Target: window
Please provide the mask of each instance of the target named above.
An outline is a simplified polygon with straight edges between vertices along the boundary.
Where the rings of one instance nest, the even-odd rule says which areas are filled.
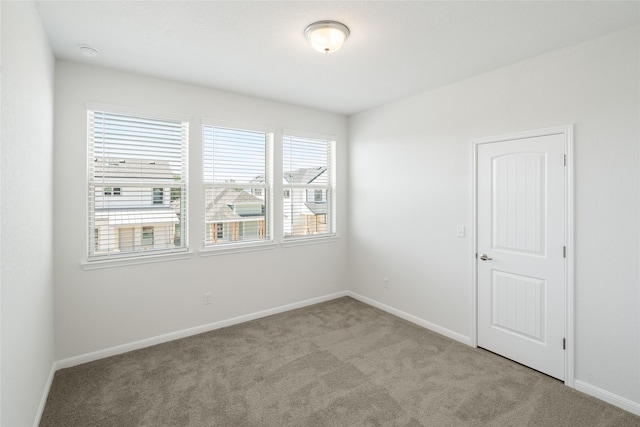
[[[163,204],[163,196],[164,192],[163,188],[154,188],[153,191],[153,204]]]
[[[261,131],[230,128],[213,125],[203,125],[203,152],[205,231],[203,247],[212,247],[252,242],[257,243],[262,242],[266,243],[271,241],[271,188],[270,151],[274,134]]]
[[[88,256],[89,261],[136,256],[145,254],[173,252],[187,249],[188,122],[177,119],[167,119],[130,115],[91,109],[88,113],[88,160],[89,178],[88,187],[89,247]],[[164,194],[171,189],[171,202],[164,203]]]
[[[334,154],[334,142],[330,140],[309,138],[297,136],[285,135],[283,139],[283,159],[284,173],[283,182],[285,195],[283,203],[284,213],[284,230],[285,238],[320,236],[326,236],[335,234],[333,219],[335,210],[334,195],[335,182],[333,162]]]
[[[154,245],[154,227],[152,226],[146,226],[142,227],[142,245],[147,247],[147,248]]]
[[[105,187],[103,191],[104,195],[106,196],[117,195],[117,196],[121,195],[121,189],[118,187],[113,188],[111,187]]]

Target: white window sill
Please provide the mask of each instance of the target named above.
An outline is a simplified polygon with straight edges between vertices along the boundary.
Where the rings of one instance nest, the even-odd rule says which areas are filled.
[[[108,268],[112,268],[133,265],[171,261],[191,258],[194,252],[188,251],[183,251],[181,252],[176,252],[152,255],[136,255],[127,257],[88,261],[80,263],[84,271]]]
[[[199,256],[210,256],[231,254],[274,249],[277,245],[270,241],[267,243],[243,243],[220,245],[221,246],[203,248],[199,252]]]
[[[339,236],[335,234],[327,234],[329,235],[324,235],[309,237],[295,237],[287,238],[281,243],[282,247],[292,247],[306,245],[312,245],[326,243],[330,243],[335,242],[339,240]]]

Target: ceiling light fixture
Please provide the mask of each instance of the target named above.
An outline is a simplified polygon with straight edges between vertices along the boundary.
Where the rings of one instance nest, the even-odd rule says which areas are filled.
[[[92,58],[97,56],[98,52],[98,50],[97,49],[90,46],[81,46],[80,49],[81,52],[84,56]]]
[[[350,34],[350,30],[344,24],[334,21],[319,21],[309,25],[304,32],[305,36],[315,50],[324,53],[331,53],[335,52],[341,48],[344,42]]]

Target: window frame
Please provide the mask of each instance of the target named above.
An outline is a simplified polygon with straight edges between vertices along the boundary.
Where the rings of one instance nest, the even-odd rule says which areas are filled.
[[[189,192],[189,143],[191,119],[189,115],[154,111],[126,106],[89,102],[85,104],[87,132],[87,158],[86,205],[86,228],[88,232],[85,239],[86,249],[86,259],[80,263],[84,270],[90,270],[156,262],[164,262],[169,260],[190,258],[192,254],[189,247],[189,212],[188,208]],[[95,144],[93,140],[92,116],[93,112],[103,113],[126,116],[135,119],[144,119],[180,122],[181,131],[180,162],[182,179],[168,183],[167,187],[182,189],[180,209],[181,216],[180,221],[180,247],[157,249],[150,251],[142,249],[125,253],[112,253],[98,254],[94,253],[100,242],[95,239],[95,210],[95,205],[90,205],[93,201],[90,195],[91,189],[102,187],[92,176],[93,166],[89,163],[94,156]],[[109,197],[124,197],[122,186],[104,182],[113,189]],[[142,232],[142,223],[139,228]],[[175,228],[175,224],[170,225]]]
[[[200,133],[202,137],[202,156],[200,163],[203,169],[202,180],[203,196],[201,225],[203,229],[199,252],[203,256],[271,249],[275,247],[274,218],[274,185],[273,181],[274,171],[274,151],[276,144],[276,138],[278,134],[274,128],[267,126],[246,123],[222,121],[203,117],[201,121]],[[265,183],[258,185],[254,183],[231,183],[227,184],[211,182],[205,182],[205,152],[206,148],[205,133],[205,127],[218,128],[250,132],[265,133]],[[219,237],[219,223],[212,223],[210,228],[206,221],[206,203],[205,190],[216,188],[241,188],[252,194],[254,189],[260,189],[264,198],[264,226],[265,238],[245,241],[241,240],[207,244],[207,233],[214,233]],[[223,232],[223,236],[231,235],[230,225],[222,227],[227,233]],[[237,232],[239,232],[242,223],[238,223]],[[216,229],[211,228],[216,224]]]

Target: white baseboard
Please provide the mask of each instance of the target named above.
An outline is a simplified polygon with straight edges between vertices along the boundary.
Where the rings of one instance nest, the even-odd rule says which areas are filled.
[[[351,291],[347,291],[347,295],[364,303],[375,307],[413,323],[457,341],[472,346],[471,338],[444,328],[420,318]],[[640,416],[640,403],[628,399],[576,379],[572,387],[579,391],[606,402],[618,407],[631,413]]]
[[[408,321],[462,343],[467,345],[472,346],[472,342],[471,338],[445,328],[425,320],[392,307],[359,294],[351,291],[347,291],[347,295],[364,303],[380,309]]]
[[[67,368],[127,352],[218,329],[276,314],[343,297],[348,296],[401,318],[415,324],[467,345],[472,345],[471,338],[445,328],[372,299],[351,291],[339,292],[236,317],[216,322],[129,343],[57,361],[52,366],[43,394],[34,423],[34,427],[38,426],[41,420],[55,373],[59,369]],[[628,399],[576,379],[574,383],[574,389],[604,401],[636,415],[640,415],[640,403]]]
[[[640,403],[633,401],[587,383],[576,379],[574,382],[574,388],[579,391],[606,402],[625,410],[636,415],[640,416]]]
[[[60,360],[56,362],[56,370],[71,367],[90,362],[108,357],[143,348],[210,331],[280,313],[346,296],[347,296],[347,291],[343,291],[335,293],[273,308],[216,322],[157,336],[80,355]]]
[[[34,427],[38,427],[40,424],[50,390],[57,367],[56,362],[52,363],[52,364],[48,378],[44,388],[40,403],[38,408],[34,422]]]

